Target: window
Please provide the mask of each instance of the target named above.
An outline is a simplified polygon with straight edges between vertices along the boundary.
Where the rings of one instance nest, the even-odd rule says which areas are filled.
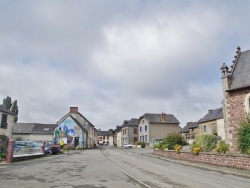
[[[7,128],[7,114],[2,114],[1,128]]]
[[[105,136],[103,136],[103,140],[105,140]]]
[[[142,127],[140,127],[140,133],[142,131]]]
[[[207,128],[208,127],[204,126],[204,132],[207,132]]]
[[[134,137],[134,142],[137,142],[138,140],[138,138],[136,137]]]
[[[134,130],[134,134],[138,134],[137,129],[136,127]]]
[[[147,135],[145,135],[145,142],[147,142]]]
[[[109,140],[109,136],[107,136],[107,140]]]
[[[147,131],[147,124],[145,127],[145,131]]]
[[[142,136],[140,136],[140,141],[142,141]]]

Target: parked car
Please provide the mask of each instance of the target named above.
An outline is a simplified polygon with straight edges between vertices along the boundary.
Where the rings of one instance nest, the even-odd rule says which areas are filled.
[[[56,144],[55,145],[53,141],[45,141],[45,154],[55,154],[60,153],[60,146]]]
[[[132,144],[127,143],[122,146],[127,149],[129,148],[132,148]]]

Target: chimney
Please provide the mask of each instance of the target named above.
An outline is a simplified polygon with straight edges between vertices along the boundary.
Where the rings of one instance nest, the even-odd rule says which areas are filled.
[[[72,113],[77,114],[78,112],[78,107],[70,107],[70,113]]]
[[[162,112],[161,115],[161,122],[166,122],[165,115],[166,114]]]
[[[98,131],[101,131],[101,129],[98,129]]]
[[[214,111],[210,109],[210,110],[207,111],[210,113],[212,113]]]

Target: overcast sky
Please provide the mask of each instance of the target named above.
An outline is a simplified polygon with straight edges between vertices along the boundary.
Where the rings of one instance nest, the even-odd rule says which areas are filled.
[[[197,121],[205,115],[209,109],[219,108],[223,99],[220,68],[223,62],[230,66],[235,54],[237,45],[241,47],[241,51],[250,50],[250,1],[237,1],[233,0],[217,1],[197,1],[185,0],[181,1],[155,0],[90,0],[86,1],[46,0],[13,1],[0,0],[0,103],[7,96],[18,101],[19,111],[19,122],[55,123],[68,113],[71,106],[77,106],[80,112],[94,125],[102,130],[115,129],[116,125],[121,125],[123,121],[133,118],[138,118],[145,113],[162,113],[173,114],[181,123],[181,127],[185,126],[187,122]]]

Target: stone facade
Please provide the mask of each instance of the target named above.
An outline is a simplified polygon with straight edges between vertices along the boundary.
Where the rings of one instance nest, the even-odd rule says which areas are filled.
[[[246,116],[245,100],[247,95],[250,93],[250,88],[245,88],[247,89],[244,89],[228,92],[225,93],[225,99],[224,110],[226,113],[226,117],[224,117],[226,136],[226,140],[230,145],[232,150],[236,150],[237,148],[237,137],[236,139],[237,130],[236,130],[238,126],[240,121],[244,119]]]

